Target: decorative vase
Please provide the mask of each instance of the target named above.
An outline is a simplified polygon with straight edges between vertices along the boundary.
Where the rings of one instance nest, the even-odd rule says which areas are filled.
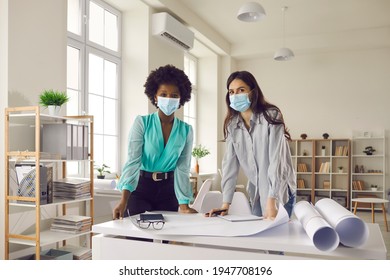
[[[198,175],[199,173],[199,166],[198,161],[196,161],[195,167],[195,171]]]
[[[49,114],[49,115],[54,116],[59,116],[59,113],[61,108],[60,106],[50,105],[48,106]]]

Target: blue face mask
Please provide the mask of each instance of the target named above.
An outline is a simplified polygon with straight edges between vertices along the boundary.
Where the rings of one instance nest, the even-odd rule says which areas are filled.
[[[175,112],[179,107],[180,103],[180,98],[169,98],[165,97],[157,96],[157,105],[162,112],[167,116],[169,116]]]
[[[246,111],[250,106],[251,102],[250,101],[247,93],[241,93],[237,94],[233,94],[229,96],[230,102],[230,107],[237,111],[242,112]]]

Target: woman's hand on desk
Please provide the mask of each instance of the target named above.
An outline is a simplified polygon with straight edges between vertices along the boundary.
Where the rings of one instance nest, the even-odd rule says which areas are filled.
[[[267,200],[266,207],[265,211],[266,211],[265,215],[263,215],[265,219],[272,220],[274,220],[278,212],[278,210],[276,206],[276,202],[275,198],[268,198]]]
[[[124,216],[124,212],[126,208],[126,203],[123,204],[121,200],[113,210],[113,220],[118,219],[122,219]]]
[[[226,203],[224,203],[221,208],[215,208],[211,209],[208,213],[205,213],[205,217],[210,217],[219,215],[223,216],[228,214],[228,212],[230,204]]]
[[[197,213],[197,211],[196,210],[189,207],[188,204],[180,204],[179,207],[179,213],[185,213],[189,214],[193,213]]]
[[[123,192],[122,190],[122,195],[121,199],[114,209],[113,210],[113,220],[118,219],[122,219],[124,216],[124,212],[126,208],[128,197],[129,199],[130,193],[128,190],[124,190]]]

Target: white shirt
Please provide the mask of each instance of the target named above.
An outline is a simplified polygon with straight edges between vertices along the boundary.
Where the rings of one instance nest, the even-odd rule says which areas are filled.
[[[260,215],[265,212],[266,202],[268,197],[273,197],[284,204],[289,200],[288,186],[294,195],[296,191],[296,178],[293,167],[289,145],[284,133],[284,129],[283,125],[275,125],[268,123],[263,114],[253,114],[250,121],[250,127],[249,132],[246,128],[243,120],[240,115],[234,116],[227,129],[228,133],[226,141],[226,152],[222,164],[222,171],[223,177],[221,183],[223,194],[223,202],[231,203],[237,182],[237,177],[240,165],[248,179],[247,190],[251,204],[253,215]],[[280,112],[273,110],[269,112],[275,119],[280,118]]]

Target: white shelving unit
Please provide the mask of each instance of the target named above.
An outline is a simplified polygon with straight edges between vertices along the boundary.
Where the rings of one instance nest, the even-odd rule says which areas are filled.
[[[40,254],[43,247],[60,247],[68,240],[78,238],[84,238],[84,242],[90,249],[92,235],[91,231],[75,234],[50,231],[50,219],[44,219],[43,213],[54,212],[54,216],[66,215],[69,208],[76,208],[80,215],[90,216],[93,225],[93,141],[93,116],[85,116],[60,117],[41,114],[39,106],[7,108],[5,112],[5,205],[5,259],[10,259],[10,245],[35,247],[35,253],[36,259],[40,259]],[[89,125],[89,155],[88,159],[76,161],[85,165],[90,181],[90,197],[79,199],[54,199],[52,203],[46,204],[41,204],[40,197],[40,176],[35,177],[35,197],[19,196],[11,187],[12,182],[11,177],[11,169],[16,162],[33,165],[38,175],[41,167],[49,165],[53,166],[53,180],[67,176],[66,167],[67,160],[62,160],[54,155],[41,152],[41,125],[46,124],[54,124],[71,123]],[[25,217],[34,215],[35,223],[29,220],[32,225],[27,229],[20,231],[20,223],[27,222]],[[23,247],[22,251],[29,250]]]
[[[352,155],[351,168],[352,172],[351,177],[351,198],[371,197],[386,198],[386,178],[385,174],[386,166],[386,144],[385,131],[366,132],[354,131],[352,141]],[[368,155],[362,151],[369,146],[376,150],[372,155]],[[358,204],[358,209],[369,209],[370,205],[360,203],[362,204]],[[371,186],[377,186],[377,190],[373,190]],[[377,210],[381,210],[379,207]]]

